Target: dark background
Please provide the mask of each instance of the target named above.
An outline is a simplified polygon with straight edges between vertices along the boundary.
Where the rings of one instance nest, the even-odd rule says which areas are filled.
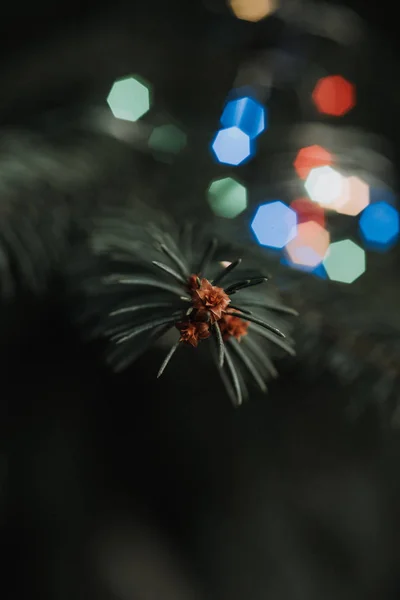
[[[238,21],[217,1],[211,10],[197,0],[186,2],[115,3],[111,6],[39,5],[26,9],[10,4],[1,26],[0,163],[2,194],[3,259],[1,449],[2,529],[4,597],[123,599],[181,598],[277,599],[396,598],[399,592],[398,463],[400,459],[397,436],[399,333],[398,248],[385,255],[370,255],[368,272],[353,286],[342,286],[290,271],[269,257],[286,301],[301,312],[296,329],[298,360],[279,363],[281,378],[272,385],[267,398],[256,396],[238,411],[231,408],[218,378],[205,362],[184,355],[158,383],[153,377],[164,351],[155,349],[125,374],[116,378],[102,367],[96,350],[83,344],[69,319],[68,304],[62,293],[62,265],[73,249],[70,230],[104,203],[124,203],[131,194],[173,213],[182,213],[215,223],[204,204],[204,191],[212,178],[227,171],[210,161],[208,144],[218,125],[221,108],[241,65],[268,49],[283,48],[300,61],[294,84],[271,87],[269,105],[275,120],[269,140],[261,143],[256,159],[241,169],[241,176],[252,189],[280,189],[271,159],[295,154],[290,135],[291,127],[319,118],[303,114],[292,89],[307,76],[307,66],[313,62],[357,74],[361,105],[344,123],[387,140],[382,151],[391,164],[391,184],[396,192],[400,141],[398,113],[398,46],[395,9],[387,4],[350,4],[366,23],[366,38],[359,46],[343,48],[275,15],[255,25]],[[155,109],[145,118],[150,124],[159,112],[169,114],[188,133],[188,147],[174,163],[160,162],[142,146],[131,147],[88,128],[84,117],[93,105],[102,103],[114,79],[136,71],[153,84]],[[216,223],[222,237],[237,235],[248,244],[246,216],[236,224]],[[331,231],[340,239],[348,225],[332,218]],[[22,247],[9,232],[18,232]],[[346,141],[340,149],[346,158]]]

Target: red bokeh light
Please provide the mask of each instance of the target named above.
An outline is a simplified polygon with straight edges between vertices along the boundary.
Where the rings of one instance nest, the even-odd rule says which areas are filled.
[[[307,198],[298,198],[291,203],[290,206],[297,214],[298,224],[305,223],[311,221],[316,223],[323,227],[325,226],[325,212],[323,208],[318,204],[313,202]]]
[[[350,111],[355,106],[355,89],[354,85],[340,75],[335,75],[322,78],[317,82],[312,95],[313,100],[319,112],[332,116],[340,117]]]
[[[304,180],[306,179],[310,171],[315,168],[332,164],[333,160],[332,155],[325,149],[318,145],[313,145],[300,149],[294,162],[294,167],[299,177]]]

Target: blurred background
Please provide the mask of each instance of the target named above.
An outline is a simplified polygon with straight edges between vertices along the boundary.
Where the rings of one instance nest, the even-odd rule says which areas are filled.
[[[396,419],[398,292],[396,269],[399,222],[397,199],[398,124],[397,37],[391,26],[391,8],[289,0],[230,2],[216,1],[185,3],[116,3],[111,7],[61,5],[57,12],[37,3],[24,18],[36,23],[26,31],[19,16],[10,14],[2,40],[2,86],[0,117],[5,127],[0,149],[8,158],[3,163],[3,185],[9,197],[14,180],[21,187],[24,172],[41,187],[38,172],[47,179],[47,188],[57,188],[58,205],[52,199],[52,218],[64,231],[65,213],[90,211],[93,203],[101,204],[109,186],[122,203],[134,181],[134,192],[141,201],[152,202],[175,215],[213,221],[228,239],[259,246],[272,264],[276,280],[289,296],[287,301],[303,313],[298,350],[316,370],[327,364],[349,385],[364,369],[380,379],[379,390],[369,383],[363,393],[389,411],[385,418]],[[33,155],[24,169],[11,161],[22,147],[39,148],[43,156]],[[48,230],[60,246],[61,233]],[[20,214],[33,209],[22,202]],[[5,276],[4,289],[11,285]]]
[[[398,598],[398,460],[400,328],[399,238],[400,92],[398,77],[400,58],[395,6],[387,2],[374,3],[297,0],[151,0],[144,2],[34,4],[23,11],[20,5],[8,5],[0,39],[0,215],[0,254],[4,379],[2,482],[5,492],[4,543],[10,550],[8,575],[13,582],[26,573],[13,592],[52,598],[236,598],[308,599]],[[153,354],[117,381],[101,370],[91,352],[75,340],[53,281],[73,249],[73,228],[106,204],[132,205],[137,199],[177,217],[196,219],[225,239],[259,251],[285,301],[301,313],[294,332],[298,357],[278,364],[281,379],[272,385],[270,395],[233,414],[217,384],[198,380],[188,402],[193,364],[182,362],[160,387],[153,380]],[[111,531],[94,544],[104,577],[83,586],[82,563],[71,567],[88,532],[109,522]],[[169,550],[155,550],[137,514],[132,518],[132,496],[180,549],[179,568],[165,564]],[[150,405],[136,401],[134,411],[126,397],[134,391],[153,399]],[[195,579],[194,593],[181,570]],[[135,485],[125,475],[135,465]]]

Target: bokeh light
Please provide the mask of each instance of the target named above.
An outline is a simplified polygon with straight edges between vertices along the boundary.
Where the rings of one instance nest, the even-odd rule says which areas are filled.
[[[312,201],[324,206],[330,207],[335,204],[335,209],[340,202],[340,199],[343,198],[342,203],[343,205],[347,199],[345,178],[338,172],[330,166],[323,166],[311,170],[305,182],[305,188]]]
[[[327,115],[339,117],[350,111],[355,106],[355,89],[354,85],[340,75],[334,75],[321,78],[317,83],[312,94],[312,98],[319,112]]]
[[[221,123],[224,128],[237,127],[251,138],[252,140],[264,131],[267,125],[266,120],[266,109],[258,102],[250,97],[243,97],[238,99],[232,100],[227,103],[223,111],[221,118]]]
[[[281,201],[274,201],[261,205],[258,209],[252,221],[251,226],[259,244],[265,246],[278,249],[281,249],[289,243],[297,234],[297,217],[295,212]]]
[[[150,148],[157,151],[174,154],[177,154],[185,147],[187,140],[186,134],[173,124],[166,124],[155,128],[151,134],[148,143]]]
[[[325,224],[325,212],[323,208],[319,205],[309,199],[304,197],[296,199],[292,202],[291,201],[290,207],[296,212],[297,216],[297,220],[299,224],[308,222],[313,221],[317,223],[323,228]]]
[[[280,259],[280,264],[284,265],[298,271],[312,275],[320,279],[324,279],[324,280],[328,279],[327,275],[322,263],[320,263],[315,267],[311,267],[294,263],[285,255]]]
[[[331,167],[319,167],[311,170],[305,183],[305,188],[312,201],[330,210],[334,210],[341,214],[352,216],[356,216],[362,212],[370,203],[370,192],[368,184],[358,177],[354,176],[346,177]]]
[[[150,88],[144,81],[140,81],[135,77],[131,76],[115,81],[107,98],[107,102],[113,114],[116,118],[134,122],[141,118],[150,108]]]
[[[383,201],[372,204],[365,209],[361,216],[359,221],[360,231],[362,236],[369,247],[383,250],[387,249],[395,243],[399,235],[400,226],[399,219],[399,214],[396,208]]]
[[[250,137],[236,126],[225,129],[221,129],[216,135],[212,143],[212,149],[218,161],[223,164],[228,164],[233,166],[237,166],[241,164],[252,155],[252,149]]]
[[[370,201],[370,193],[368,184],[361,180],[359,177],[353,176],[346,178],[346,196],[343,203],[334,206],[338,213],[350,216],[357,216],[367,207]]]
[[[252,22],[256,22],[261,20],[269,15],[277,9],[279,5],[279,0],[228,0],[232,11],[237,18]]]
[[[310,221],[297,225],[297,236],[286,245],[285,252],[290,262],[294,264],[312,268],[317,267],[323,260],[329,247],[330,239],[328,231],[315,222]]]
[[[312,169],[323,166],[330,166],[333,161],[332,155],[322,147],[318,145],[312,145],[300,149],[293,164],[296,171],[299,177],[304,180],[306,179]]]
[[[366,271],[366,264],[365,251],[352,241],[347,239],[330,244],[328,251],[323,261],[323,265],[329,278],[334,281],[351,284]]]
[[[208,202],[215,215],[227,218],[234,218],[244,211],[247,206],[247,191],[245,187],[234,179],[229,177],[216,180],[209,185],[208,194]]]
[[[327,280],[328,278],[326,271],[322,262],[317,267],[312,270],[312,274],[316,277],[323,280]]]

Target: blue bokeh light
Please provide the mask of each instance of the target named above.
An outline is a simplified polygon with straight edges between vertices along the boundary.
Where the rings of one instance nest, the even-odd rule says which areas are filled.
[[[225,129],[221,129],[216,135],[212,143],[212,149],[219,163],[236,166],[240,165],[247,159],[252,156],[252,144],[249,136],[237,127],[230,127]]]
[[[328,279],[327,274],[324,267],[322,263],[315,267],[311,267],[298,264],[291,262],[287,257],[283,257],[279,262],[283,265],[302,272],[310,274],[320,279],[324,280]]]
[[[367,245],[372,249],[385,250],[392,246],[396,241],[399,235],[400,227],[399,213],[395,208],[386,202],[382,201],[369,205],[363,212],[359,221],[360,232]]]
[[[238,99],[232,100],[227,103],[223,111],[221,118],[221,123],[224,128],[237,127],[252,139],[256,138],[259,135],[267,128],[267,120],[266,109],[257,101],[250,97],[243,97]]]
[[[251,227],[260,245],[274,248],[281,249],[297,235],[297,216],[295,212],[281,201],[274,201],[261,205],[258,209],[251,224]]]
[[[323,263],[322,263],[316,267],[312,272],[312,274],[320,279],[325,280],[329,279],[328,278],[326,271],[323,265]]]

